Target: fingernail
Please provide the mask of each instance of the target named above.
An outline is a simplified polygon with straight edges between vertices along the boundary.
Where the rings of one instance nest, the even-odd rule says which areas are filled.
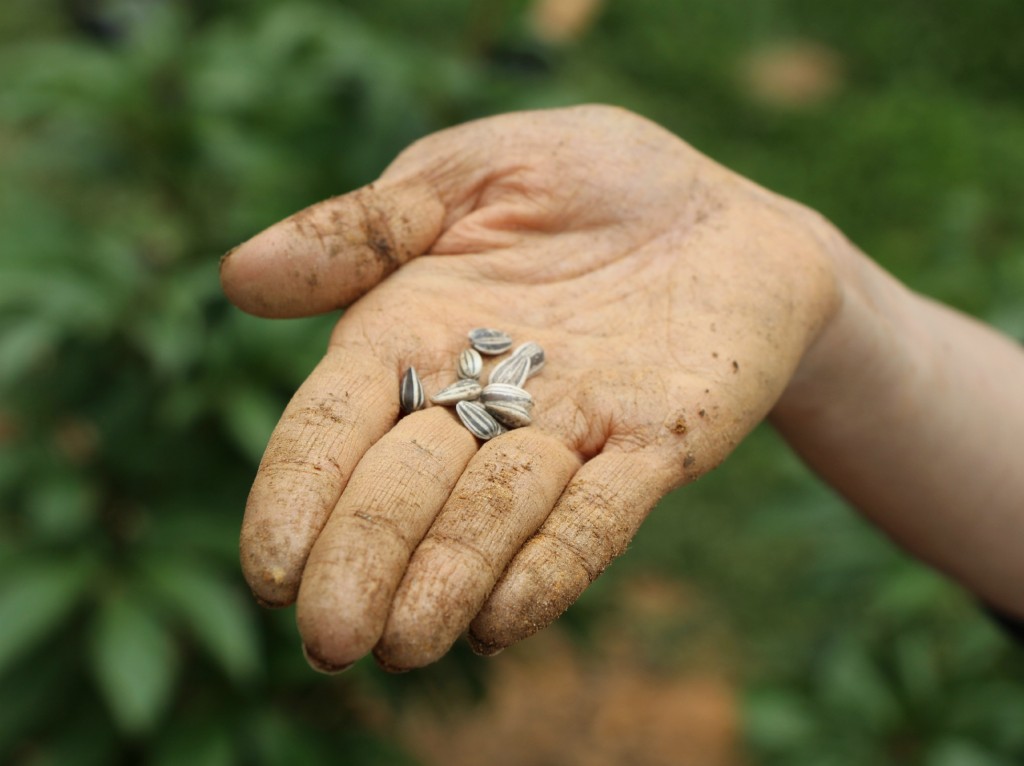
[[[479,656],[490,657],[501,653],[506,647],[502,646],[498,646],[492,643],[484,641],[469,633],[466,637],[472,651]]]
[[[223,269],[225,263],[229,258],[238,248],[237,246],[224,253],[220,258],[219,263],[219,269]]]
[[[396,666],[389,663],[376,651],[374,653],[374,659],[380,668],[391,674],[399,674],[409,672],[412,668]]]
[[[256,602],[262,607],[272,609],[278,609],[283,608],[289,605],[288,603],[283,603],[270,601],[253,592],[253,596]]]
[[[313,654],[305,643],[302,643],[302,651],[307,662],[315,671],[329,675],[337,675],[351,668],[354,662],[343,664],[337,664],[331,663]]]

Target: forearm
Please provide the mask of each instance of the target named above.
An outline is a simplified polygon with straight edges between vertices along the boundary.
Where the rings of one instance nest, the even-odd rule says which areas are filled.
[[[806,462],[868,517],[911,552],[958,579],[984,599],[1007,611],[1024,617],[1024,475],[1020,453],[1024,422],[1024,352],[1011,340],[979,322],[911,292],[845,242],[838,257],[843,297],[841,309],[809,352],[771,417],[774,424]]]

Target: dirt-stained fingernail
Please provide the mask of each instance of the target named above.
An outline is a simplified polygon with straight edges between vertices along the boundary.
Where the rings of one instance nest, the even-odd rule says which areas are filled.
[[[302,647],[303,654],[307,662],[311,668],[318,672],[329,675],[334,675],[339,674],[347,670],[353,666],[354,662],[342,664],[335,664],[327,661],[311,652],[307,645],[303,642]]]
[[[493,644],[482,640],[476,637],[473,633],[468,633],[467,640],[471,649],[477,655],[486,657],[495,656],[503,651],[506,647]]]
[[[380,668],[391,674],[400,674],[410,672],[413,668],[395,665],[391,664],[381,656],[381,654],[375,650],[374,655],[374,660]]]
[[[237,251],[238,246],[232,248],[222,255],[219,260],[219,268],[223,269],[225,263],[230,257],[233,253]]]
[[[265,599],[253,591],[252,592],[253,597],[259,606],[271,609],[280,609],[290,605],[290,603],[282,602],[276,602]]]

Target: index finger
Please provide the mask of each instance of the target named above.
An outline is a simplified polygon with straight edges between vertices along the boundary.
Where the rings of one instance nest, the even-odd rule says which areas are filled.
[[[283,606],[294,602],[308,553],[327,520],[362,454],[389,430],[398,416],[398,382],[394,371],[366,352],[333,345],[288,404],[270,439],[248,499],[242,527],[240,545],[243,574],[255,596],[267,606]]]

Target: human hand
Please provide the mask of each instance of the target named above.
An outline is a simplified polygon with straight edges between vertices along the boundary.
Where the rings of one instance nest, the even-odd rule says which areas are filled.
[[[224,258],[221,275],[226,294],[239,308],[264,317],[294,317],[349,307],[337,324],[326,355],[290,402],[268,445],[247,504],[241,539],[242,570],[258,599],[276,607],[297,601],[297,623],[311,664],[322,670],[339,670],[371,651],[386,670],[405,670],[438,660],[467,628],[475,650],[491,654],[549,625],[623,549],[658,498],[714,468],[773,407],[810,344],[836,311],[837,291],[825,224],[809,212],[729,172],[651,122],[612,107],[579,108],[499,116],[436,133],[407,149],[372,186],[311,206],[256,236]],[[538,341],[547,352],[547,366],[527,384],[536,402],[533,424],[480,445],[447,408],[433,406],[399,419],[399,376],[410,365],[419,371],[428,395],[455,380],[455,362],[470,328],[504,328],[517,342]]]

